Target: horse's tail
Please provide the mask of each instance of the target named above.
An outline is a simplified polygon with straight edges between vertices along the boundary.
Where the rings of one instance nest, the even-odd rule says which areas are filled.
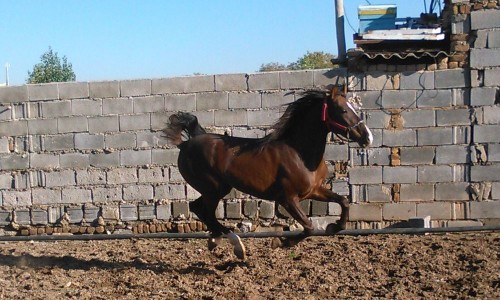
[[[207,132],[199,124],[196,116],[190,113],[178,112],[178,113],[171,115],[167,124],[167,126],[164,130],[167,139],[171,141],[175,145],[180,145],[184,141],[188,140],[193,137],[201,134],[205,134]]]

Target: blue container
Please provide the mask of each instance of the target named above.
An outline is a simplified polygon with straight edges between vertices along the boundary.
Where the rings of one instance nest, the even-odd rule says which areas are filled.
[[[396,5],[364,5],[358,7],[359,27],[359,34],[365,33],[372,30],[382,30],[395,29],[396,27],[395,23],[397,14],[397,9]]]

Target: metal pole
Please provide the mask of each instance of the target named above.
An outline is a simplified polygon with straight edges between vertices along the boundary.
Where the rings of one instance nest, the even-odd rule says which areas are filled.
[[[344,21],[344,9],[343,0],[335,0],[335,8],[336,28],[336,32],[338,52],[338,55],[336,59],[334,59],[334,63],[341,63],[345,62],[346,58],[346,44],[345,40]]]
[[[50,241],[73,240],[107,240],[130,239],[160,239],[164,238],[171,239],[205,239],[210,237],[209,233],[205,232],[196,232],[194,233],[160,233],[138,234],[95,234],[67,235],[45,235],[23,236],[0,236],[0,242],[15,241]],[[373,229],[355,229],[343,230],[332,235],[323,231],[314,231],[312,236],[333,236],[337,235],[360,236],[387,234],[413,234],[436,233],[478,232],[485,231],[496,231],[500,230],[500,226],[496,225],[488,226],[454,227],[424,228],[395,228]],[[237,233],[242,238],[262,238],[285,237],[294,237],[303,233],[300,231],[284,231],[282,232],[255,232]]]

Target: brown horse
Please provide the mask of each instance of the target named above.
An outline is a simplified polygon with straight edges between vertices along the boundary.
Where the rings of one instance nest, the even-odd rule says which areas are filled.
[[[291,246],[309,235],[313,230],[312,223],[300,207],[299,202],[306,199],[339,203],[342,209],[340,220],[335,224],[331,224],[336,231],[345,229],[348,213],[349,203],[347,199],[322,186],[328,172],[323,158],[327,135],[330,131],[358,143],[363,147],[369,146],[373,139],[371,132],[336,87],[329,96],[326,92],[314,91],[305,92],[303,97],[289,104],[284,114],[272,128],[273,132],[262,138],[254,139],[207,133],[198,123],[197,118],[191,114],[181,112],[171,115],[165,132],[168,139],[180,148],[178,167],[186,182],[200,193],[201,197],[190,203],[190,208],[207,226],[211,233],[209,241],[209,249],[213,249],[218,243],[224,233],[234,247],[234,252],[239,259],[245,259],[245,249],[239,237],[220,223],[214,215],[220,199],[230,192],[233,187],[243,192],[262,199],[273,200],[284,207],[305,229],[299,237],[273,241],[273,246]]]

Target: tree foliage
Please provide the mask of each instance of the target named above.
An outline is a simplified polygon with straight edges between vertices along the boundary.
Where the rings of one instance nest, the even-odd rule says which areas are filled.
[[[72,68],[72,64],[68,62],[66,56],[59,58],[57,52],[54,52],[50,46],[48,51],[44,53],[41,57],[41,62],[35,65],[32,72],[28,71],[28,76],[27,83],[40,83],[59,82],[74,81],[76,80],[76,76]]]
[[[275,62],[264,64],[262,64],[259,70],[261,72],[271,71],[294,70],[314,69],[331,68],[338,67],[331,62],[334,57],[332,54],[321,51],[311,52],[308,51],[306,54],[301,57],[296,61],[291,63],[286,66],[283,64]]]

